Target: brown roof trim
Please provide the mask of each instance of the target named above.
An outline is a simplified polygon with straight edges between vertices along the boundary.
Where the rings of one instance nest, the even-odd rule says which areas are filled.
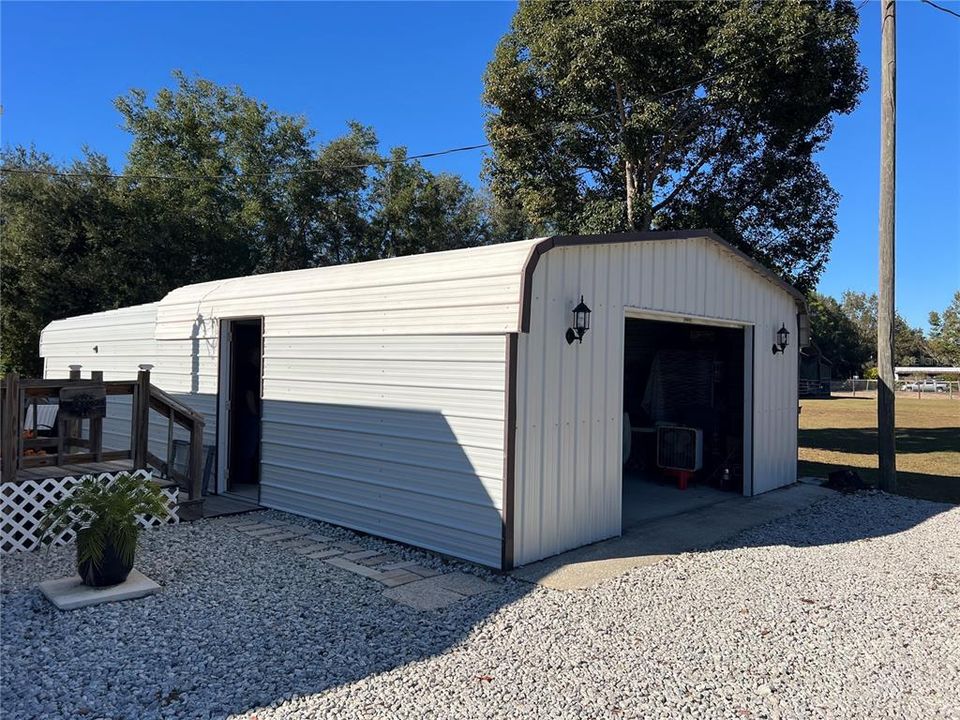
[[[529,333],[533,275],[541,256],[556,247],[634,242],[645,242],[704,238],[714,242],[749,265],[762,276],[795,298],[802,311],[806,309],[806,299],[802,293],[771,270],[758,261],[726,241],[709,228],[678,231],[654,231],[628,232],[588,235],[562,235],[545,238],[532,247],[524,265],[520,299],[520,331]]]

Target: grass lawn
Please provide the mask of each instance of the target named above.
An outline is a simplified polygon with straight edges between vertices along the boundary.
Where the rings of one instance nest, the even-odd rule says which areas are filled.
[[[960,503],[960,401],[937,397],[922,398],[897,396],[896,402],[898,492],[905,495],[932,500]],[[832,470],[842,467],[855,468],[866,483],[877,483],[877,415],[876,398],[802,399],[799,436],[799,475],[824,477]]]

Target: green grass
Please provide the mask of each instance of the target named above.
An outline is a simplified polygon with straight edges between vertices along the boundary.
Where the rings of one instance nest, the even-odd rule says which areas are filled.
[[[897,397],[897,462],[898,492],[913,497],[960,504],[960,401],[936,396],[920,398]],[[845,467],[855,468],[866,483],[877,484],[877,411],[875,398],[836,398],[801,401],[799,441],[799,475],[825,477],[830,471]]]

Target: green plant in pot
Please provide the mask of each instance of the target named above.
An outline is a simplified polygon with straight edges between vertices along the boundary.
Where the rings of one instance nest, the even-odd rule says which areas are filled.
[[[47,509],[41,524],[41,541],[51,540],[69,529],[76,533],[77,569],[83,584],[95,587],[104,587],[121,583],[126,579],[133,566],[139,531],[137,516],[166,517],[168,500],[157,485],[145,479],[128,474],[120,474],[111,483],[91,476],[84,477],[69,496]]]

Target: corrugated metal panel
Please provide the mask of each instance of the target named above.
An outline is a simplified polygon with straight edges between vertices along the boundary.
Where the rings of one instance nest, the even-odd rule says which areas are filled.
[[[516,330],[523,265],[537,239],[513,243],[338,266],[238,278],[183,287],[168,294],[158,305],[157,338],[161,340],[217,336],[215,318],[263,315],[272,317],[271,330],[275,335],[324,336],[424,335],[502,333]]]
[[[207,415],[207,438],[214,439],[220,319],[256,316],[264,317],[263,503],[496,566],[500,564],[505,396],[505,334],[519,331],[523,270],[536,240],[491,247],[205,283],[175,290],[159,303],[55,322],[43,333],[42,350],[50,376],[62,376],[75,361],[116,378],[134,377],[139,363],[153,363],[152,381]],[[544,255],[533,278],[531,333],[519,335],[515,560],[523,562],[620,532],[621,367],[624,305],[756,323],[756,380],[758,390],[755,446],[765,451],[756,464],[756,490],[775,487],[790,479],[796,452],[795,361],[768,353],[774,331],[794,314],[793,299],[737,256],[711,241],[697,238],[554,248]],[[584,344],[570,347],[562,340],[571,307],[583,291],[594,310],[594,326]],[[119,409],[108,436],[122,442],[130,418]]]
[[[140,364],[152,364],[151,382],[203,414],[205,419],[204,443],[214,445],[216,433],[216,346],[207,341],[155,341],[155,329],[157,302],[50,322],[41,334],[40,351],[45,360],[45,376],[49,378],[67,378],[70,364],[81,364],[84,378],[92,371],[102,371],[106,380],[131,380],[136,378]],[[130,448],[131,402],[130,396],[108,398],[108,412],[103,424],[104,449],[126,449]],[[150,450],[159,457],[165,458],[167,449],[167,421],[153,410],[150,414]],[[174,439],[186,440],[188,434],[175,426]]]
[[[521,564],[620,533],[621,522],[622,363],[625,307],[716,319],[755,327],[754,378],[754,491],[761,492],[788,484],[796,479],[796,344],[790,346],[786,355],[773,355],[770,349],[776,331],[783,322],[791,329],[797,311],[794,298],[720,245],[705,239],[677,240],[553,248],[542,257],[533,277],[530,333],[519,336],[515,535],[515,563]],[[592,328],[582,344],[567,345],[562,336],[570,323],[570,311],[582,293],[593,310]]]
[[[449,337],[401,336],[386,338],[329,337],[318,343],[316,338],[272,335],[272,317],[265,320],[261,503],[493,566],[500,566],[502,511],[505,357],[503,336],[459,336],[454,344]]]

